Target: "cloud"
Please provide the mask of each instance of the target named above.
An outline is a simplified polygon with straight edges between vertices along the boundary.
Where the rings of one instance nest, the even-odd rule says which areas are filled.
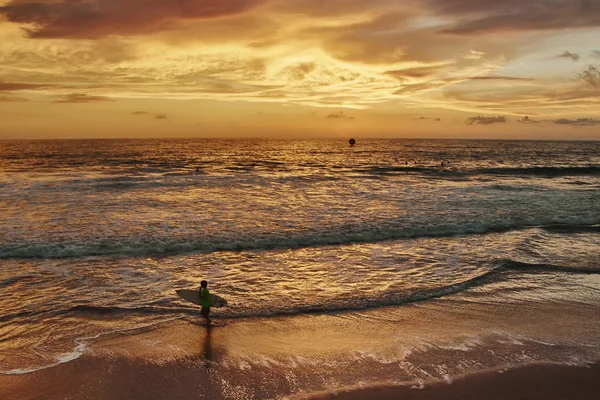
[[[593,9],[589,0],[542,0],[538,1],[528,0],[481,1],[463,0],[423,0],[427,7],[435,11],[438,15],[457,18],[456,22],[446,28],[442,28],[440,32],[446,34],[471,36],[499,32],[561,30],[579,28],[594,28],[600,26],[600,21],[597,11],[599,6],[595,3]]]
[[[600,50],[593,50],[590,54],[591,57],[596,58],[600,58]]]
[[[83,92],[100,90],[106,96],[122,98],[158,97],[170,99],[213,99],[233,101],[285,102],[315,106],[365,108],[390,101],[405,101],[410,97],[432,95],[442,87],[479,75],[490,75],[512,55],[513,43],[506,45],[497,40],[489,43],[465,44],[464,38],[437,34],[438,26],[419,26],[420,20],[431,18],[428,10],[415,7],[415,1],[386,0],[367,3],[360,0],[331,1],[305,0],[285,1],[247,0],[241,14],[226,18],[196,18],[171,12],[177,4],[210,4],[220,8],[231,2],[183,0],[173,2],[153,0],[0,0],[8,5],[0,9],[0,21],[9,11],[23,20],[33,37],[88,38],[103,38],[95,40],[34,40],[20,39],[17,47],[0,44],[0,60],[7,54],[12,68],[33,76],[31,82],[25,76],[17,78],[25,83],[41,81],[40,73],[45,74],[44,81],[72,85],[64,91]],[[115,10],[126,10],[143,2],[144,12],[115,14]],[[87,21],[89,14],[105,13],[97,20]],[[72,17],[73,10],[82,10],[83,20]],[[158,32],[150,38],[127,36]],[[250,10],[264,3],[258,12]],[[99,87],[81,86],[88,83]],[[467,57],[477,53],[477,59]]]
[[[566,119],[562,118],[564,119],[558,119],[551,121],[554,123],[560,125],[586,126],[593,126],[600,125],[600,119],[594,118],[588,118],[570,119]]]
[[[432,76],[435,76],[435,74],[443,70],[443,66],[423,66],[425,67],[409,68],[400,70],[396,70],[386,71],[385,74],[393,76],[401,80],[408,78],[424,78]]]
[[[568,51],[565,51],[564,53],[556,57],[557,58],[570,59],[573,61],[577,61],[580,59],[580,55],[576,54],[577,53],[572,53]]]
[[[85,93],[74,93],[65,95],[58,96],[61,98],[54,102],[61,103],[88,103],[106,101],[111,101],[111,99],[107,97],[103,96],[89,95]]]
[[[522,56],[531,56],[537,36],[524,35],[522,40],[508,35],[469,37],[439,33],[466,22],[508,12],[521,13],[531,1],[508,0],[502,3],[449,0],[385,0],[370,2],[351,0],[324,2],[320,0],[237,0],[231,1],[201,0],[0,0],[0,16],[29,29],[30,37],[44,38],[101,39],[93,40],[35,40],[20,38],[13,45],[9,39],[0,45],[0,56],[15,82],[47,82],[60,85],[46,90],[45,96],[74,92],[86,92],[117,98],[201,99],[237,102],[268,102],[341,109],[361,120],[351,109],[372,109],[394,102],[416,108],[427,103],[430,109],[460,110],[468,115],[519,115],[540,113],[534,107],[557,106],[537,100],[542,91],[565,92],[575,85],[552,67],[538,80],[514,76],[502,71],[519,71],[515,64]],[[465,93],[462,101],[449,101],[441,90]],[[327,111],[320,116],[343,121],[353,117]],[[554,56],[569,48],[585,56],[578,48],[552,46],[549,55]],[[133,115],[154,120],[159,109]],[[92,97],[66,98],[62,101],[90,102]],[[547,74],[560,75],[560,81],[546,80]],[[428,115],[429,110],[410,112],[413,116]],[[127,37],[151,33],[153,37]],[[534,100],[524,106],[514,102]],[[552,64],[561,64],[547,58],[542,61]],[[196,12],[181,12],[195,6]],[[3,25],[18,32],[18,26]],[[123,111],[131,115],[137,108]],[[580,87],[580,92],[592,92]]]
[[[12,83],[0,81],[0,92],[5,91],[15,91],[24,90],[45,89],[50,87],[53,85],[43,84],[20,83]]]
[[[492,117],[475,116],[473,117],[468,118],[467,123],[467,124],[471,125],[476,124],[489,125],[497,123],[506,123],[507,121],[506,117],[502,116]]]
[[[154,0],[89,0],[85,1],[67,0],[12,0],[0,8],[0,16],[13,23],[34,25],[34,28],[24,28],[30,38],[96,38],[112,35],[134,35],[164,30],[177,21],[207,19],[239,14],[251,9],[268,0],[230,0],[226,1],[206,0],[180,0],[176,1]]]
[[[23,102],[28,101],[27,99],[19,97],[10,96],[6,96],[0,95],[0,102]]]
[[[165,113],[156,113],[151,115],[156,119],[162,120],[167,119],[167,114]],[[132,115],[141,116],[149,115],[152,114],[146,111],[136,111],[132,113]]]
[[[413,26],[415,19],[421,18],[419,12],[427,14],[427,10],[407,9],[409,2],[378,2],[374,9],[365,11],[365,15],[346,17],[335,24],[320,25],[316,23],[309,23],[307,27],[296,35],[304,40],[308,39],[312,42],[318,42],[322,48],[335,58],[351,62],[356,61],[372,65],[389,65],[388,75],[401,78],[424,77],[434,74],[434,70],[444,66],[450,60],[465,51],[464,38],[438,34],[438,28],[422,28]],[[392,4],[396,7],[383,12],[376,7],[383,3]],[[513,50],[497,43],[495,47],[506,47],[506,54]]]
[[[450,84],[454,82],[450,81],[438,81],[433,80],[424,83],[412,84],[408,84],[404,85],[399,89],[394,92],[394,94],[399,95],[411,95],[432,90],[441,88]]]
[[[354,119],[354,117],[349,116],[344,113],[344,111],[340,111],[338,112],[329,114],[326,118],[331,119]]]
[[[420,120],[428,120],[436,122],[441,122],[441,118],[429,117],[421,116],[417,118]]]
[[[501,76],[481,76],[479,77],[472,77],[467,79],[470,80],[474,81],[483,80],[496,80],[515,81],[532,81],[535,79],[519,77]]]
[[[579,74],[579,79],[585,82],[594,88],[600,88],[600,71],[594,65],[590,65],[586,70]]]
[[[321,17],[330,16],[336,17],[340,15],[341,8],[346,14],[360,14],[379,9],[384,9],[392,2],[386,1],[377,1],[367,2],[364,0],[343,0],[342,2],[333,0],[326,1],[320,0],[283,0],[274,2],[274,9],[280,11],[291,13],[312,15]]]
[[[0,102],[22,102],[29,101],[28,99],[11,95],[8,95],[8,92],[13,92],[17,91],[30,90],[46,89],[51,87],[54,85],[44,84],[37,84],[17,82],[10,82],[0,81]]]
[[[519,119],[516,121],[523,124],[537,124],[541,122],[536,120],[531,119],[527,116],[523,117],[525,118]]]
[[[406,80],[409,78],[434,78],[440,74],[447,73],[453,67],[457,68],[459,66],[454,64],[443,66],[423,67],[401,70],[396,70],[386,71],[385,74],[393,76],[402,81]],[[497,75],[499,76],[479,76],[460,78],[459,80],[463,80],[482,81],[486,80],[507,81],[532,81],[535,79],[522,77],[516,77]]]

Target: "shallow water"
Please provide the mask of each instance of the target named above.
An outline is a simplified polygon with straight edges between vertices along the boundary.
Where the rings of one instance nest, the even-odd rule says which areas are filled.
[[[175,289],[197,287],[201,279],[208,279],[212,291],[229,299],[230,307],[213,311],[217,317],[234,320],[284,315],[350,312],[440,300],[450,314],[464,308],[467,318],[477,319],[467,304],[517,304],[525,308],[534,304],[583,305],[593,312],[599,304],[600,208],[600,142],[532,142],[387,140],[360,141],[351,149],[345,141],[204,140],[90,141],[0,141],[0,263],[0,373],[7,374],[30,371],[78,357],[89,344],[115,331],[134,332],[166,321],[196,318],[198,309],[176,297]]]

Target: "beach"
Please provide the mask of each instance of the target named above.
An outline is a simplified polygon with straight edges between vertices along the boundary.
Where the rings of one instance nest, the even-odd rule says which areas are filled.
[[[85,351],[77,359],[33,372],[0,376],[0,397],[7,400],[50,399],[105,399],[128,398],[173,399],[199,398],[204,399],[356,399],[360,398],[459,399],[592,399],[600,392],[597,385],[600,369],[594,361],[599,359],[598,340],[600,320],[591,318],[598,309],[581,305],[564,308],[541,306],[529,310],[525,319],[517,306],[466,306],[457,300],[454,306],[443,300],[361,312],[346,312],[333,315],[321,314],[234,321],[216,320],[216,326],[207,329],[200,315],[138,331],[115,333],[89,342]],[[479,318],[459,319],[451,310],[456,307]],[[584,319],[590,317],[586,323],[575,323]]]
[[[83,360],[70,367],[65,367],[45,373],[39,373],[27,378],[0,379],[4,399],[110,399],[133,398],[167,399],[208,398],[237,398],[235,390],[224,394],[214,390],[207,380],[199,377],[196,371],[180,365],[167,365],[161,368],[156,366],[136,366],[126,362]],[[507,399],[552,400],[585,400],[599,398],[598,378],[600,374],[600,364],[586,367],[571,367],[548,365],[531,366],[500,372],[495,371],[461,377],[452,382],[432,382],[427,384],[411,382],[395,386],[375,385],[358,388],[344,388],[333,391],[285,397],[292,399],[328,400],[381,399],[438,400],[480,399],[503,400]],[[85,371],[76,373],[75,366]],[[243,395],[239,398],[260,398]]]
[[[412,398],[579,398],[596,398],[600,344],[600,144],[596,142],[542,142],[430,140],[361,140],[351,149],[344,140],[163,140],[4,141],[0,143],[0,313],[0,399],[183,399]],[[228,306],[211,310],[217,326],[206,328],[198,306],[176,295],[179,289],[197,290],[205,279],[211,292],[228,300]]]
[[[600,397],[600,391],[597,384],[600,373],[600,366],[597,364],[589,367],[537,366],[525,367],[500,373],[496,372],[488,372],[461,378],[451,383],[435,383],[416,389],[403,386],[384,386],[350,390],[325,394],[317,394],[309,398],[316,400],[336,399],[343,400],[366,399],[379,399],[383,400],[394,399],[423,400],[444,399],[450,400],[469,399],[479,399],[502,400],[508,399],[549,400],[574,399],[581,400],[594,399]]]
[[[197,370],[181,364],[153,365],[136,365],[123,360],[102,360],[84,359],[71,365],[21,378],[1,379],[3,399],[104,399],[139,398],[155,399],[222,398],[268,398],[248,392],[241,394],[234,388],[225,393],[218,391],[206,376],[201,376]],[[501,400],[509,399],[550,400],[585,400],[598,398],[600,391],[598,384],[600,364],[583,367],[574,367],[550,365],[537,365],[502,371],[491,371],[460,377],[451,382],[407,382],[401,385],[364,385],[359,388],[341,388],[328,392],[307,393],[282,397],[294,399],[329,400],[382,399],[438,400],[480,399]],[[255,391],[260,394],[260,382],[256,382]]]

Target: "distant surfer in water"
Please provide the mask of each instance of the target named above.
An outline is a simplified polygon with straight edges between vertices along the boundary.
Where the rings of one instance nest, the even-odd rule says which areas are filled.
[[[204,279],[201,283],[200,291],[201,307],[201,313],[204,317],[209,325],[211,324],[210,313],[210,294],[208,288],[208,282]]]

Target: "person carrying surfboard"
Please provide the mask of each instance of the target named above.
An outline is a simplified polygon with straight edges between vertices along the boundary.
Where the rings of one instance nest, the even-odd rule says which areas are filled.
[[[201,281],[200,293],[200,297],[201,313],[207,321],[207,324],[211,324],[210,313],[211,297],[208,288],[208,282],[205,280]]]

